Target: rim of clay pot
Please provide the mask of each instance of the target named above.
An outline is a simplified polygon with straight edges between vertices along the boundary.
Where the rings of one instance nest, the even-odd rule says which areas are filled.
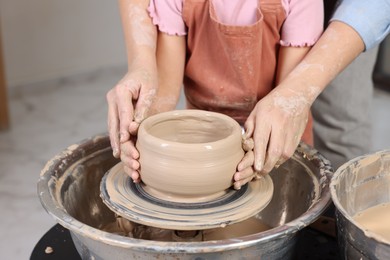
[[[235,131],[239,132],[241,138],[241,127],[237,121],[230,117],[220,113],[207,111],[203,110],[190,109],[186,110],[174,110],[153,115],[144,120],[140,125],[138,132],[138,139],[145,143],[154,145],[157,143],[165,143],[161,148],[167,147],[188,146],[190,143],[192,147],[200,149],[210,150],[209,147],[213,146],[213,149],[225,149],[225,143],[231,139],[237,138]],[[150,131],[152,128],[161,123],[178,120],[178,119],[186,117],[201,121],[212,122],[208,120],[201,120],[205,118],[213,120],[219,120],[224,123],[225,129],[230,129],[229,133],[226,133],[226,136],[213,141],[203,142],[178,142],[155,136]]]
[[[157,250],[161,252],[176,252],[203,253],[207,247],[207,252],[219,252],[227,250],[233,250],[239,248],[243,249],[257,244],[284,237],[293,234],[307,226],[317,219],[330,202],[329,181],[333,171],[329,161],[312,148],[302,143],[297,148],[296,153],[304,157],[314,161],[320,170],[321,179],[320,183],[322,190],[318,200],[303,214],[297,218],[289,222],[282,225],[263,232],[237,238],[222,240],[199,242],[166,242],[145,240],[126,237],[106,232],[88,225],[69,215],[63,206],[55,198],[56,194],[51,194],[49,186],[51,182],[56,182],[55,174],[60,174],[64,172],[82,157],[82,158],[98,152],[104,152],[111,151],[110,143],[108,135],[98,135],[70,146],[47,162],[45,166],[41,171],[37,186],[37,190],[41,203],[48,213],[60,224],[72,232],[84,237],[104,243],[122,248],[130,248],[136,250],[147,252],[154,252]]]

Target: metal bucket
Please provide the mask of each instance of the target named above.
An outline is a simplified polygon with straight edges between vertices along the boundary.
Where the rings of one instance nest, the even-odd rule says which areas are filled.
[[[332,178],[330,188],[333,201],[336,207],[336,214],[338,230],[338,238],[341,255],[346,259],[390,259],[390,244],[380,242],[363,231],[363,228],[352,218],[359,212],[374,206],[390,202],[390,151],[381,151],[376,153],[356,158],[343,165],[337,170]]]
[[[99,185],[103,174],[118,162],[112,157],[112,153],[107,136],[97,136],[71,146],[48,162],[42,171],[38,184],[38,192],[43,206],[61,225],[70,230],[74,242],[79,253],[83,259],[215,259],[290,259],[294,257],[294,248],[298,238],[298,231],[315,221],[330,202],[329,184],[332,172],[329,162],[314,150],[303,144],[300,145],[292,158],[272,173],[275,191],[271,203],[256,216],[273,229],[232,239],[203,242],[164,242],[130,238],[102,231],[101,227],[115,220],[114,214],[103,204],[99,194]]]

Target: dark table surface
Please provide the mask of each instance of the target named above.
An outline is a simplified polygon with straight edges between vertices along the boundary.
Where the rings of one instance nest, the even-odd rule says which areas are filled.
[[[71,237],[69,231],[58,224],[57,224],[50,229],[50,230],[46,232],[36,245],[31,255],[31,260],[77,260],[81,259],[75,247]],[[296,250],[296,259],[301,260],[301,259],[320,260],[336,260],[340,258],[336,239],[311,228],[307,227],[300,232],[300,234]],[[51,251],[52,248],[52,252],[46,252]]]

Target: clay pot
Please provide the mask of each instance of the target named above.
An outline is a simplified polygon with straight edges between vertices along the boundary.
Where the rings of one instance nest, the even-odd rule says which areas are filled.
[[[190,198],[212,197],[219,195],[232,185],[233,176],[236,171],[237,165],[243,157],[244,153],[242,149],[242,131],[240,126],[234,119],[222,114],[198,110],[178,110],[158,114],[148,118],[141,123],[138,132],[138,138],[136,146],[140,154],[140,171],[141,179],[150,192],[155,193],[160,197],[165,196],[172,200],[184,198],[186,202]]]

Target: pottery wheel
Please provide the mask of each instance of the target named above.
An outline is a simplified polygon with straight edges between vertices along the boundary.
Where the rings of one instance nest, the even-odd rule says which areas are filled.
[[[239,190],[229,189],[224,195],[206,202],[193,203],[174,202],[161,199],[151,195],[146,192],[142,183],[133,183],[132,179],[123,171],[122,163],[118,163],[105,174],[101,182],[100,189],[103,202],[113,211],[119,215],[131,221],[144,225],[167,229],[180,230],[200,230],[221,227],[242,221],[255,215],[268,205],[272,197],[273,191],[273,184],[272,180],[268,175],[265,177],[247,184]]]

